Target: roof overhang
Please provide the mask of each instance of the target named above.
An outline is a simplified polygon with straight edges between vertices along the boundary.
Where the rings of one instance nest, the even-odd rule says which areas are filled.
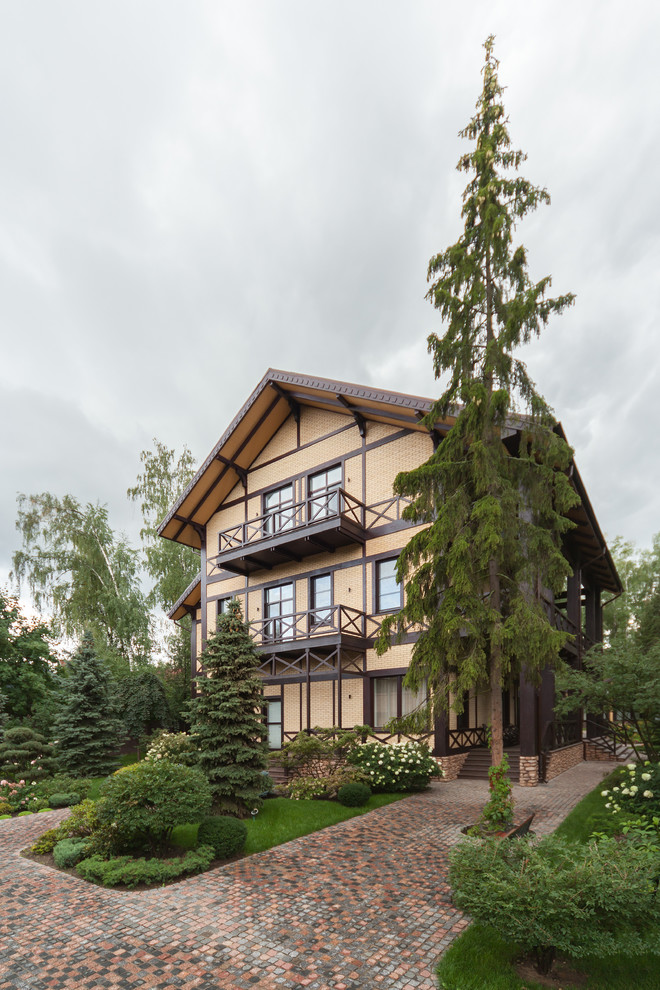
[[[433,399],[338,381],[269,369],[204,462],[188,486],[158,528],[158,533],[165,538],[199,549],[206,524],[238,483],[245,484],[250,466],[289,416],[299,417],[301,407],[309,407],[341,414],[353,420],[362,435],[368,420],[418,432],[432,433],[434,444],[452,427],[454,418],[436,422],[431,431],[419,421],[432,409]],[[581,502],[569,515],[577,526],[568,536],[569,547],[580,560],[583,573],[600,587],[616,594],[622,592],[622,585],[577,468],[572,461],[570,475]],[[170,618],[179,619],[201,599],[198,579],[186,591],[170,613]],[[511,430],[521,429],[525,416],[510,421]],[[562,426],[557,424],[556,430],[566,439]]]

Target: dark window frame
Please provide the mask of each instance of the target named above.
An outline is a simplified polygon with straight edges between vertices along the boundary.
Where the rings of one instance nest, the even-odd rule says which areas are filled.
[[[383,564],[392,563],[396,564],[399,555],[393,557],[389,555],[378,559],[373,562],[373,614],[391,614],[399,611],[403,604],[403,585],[399,584],[399,602],[397,606],[386,608],[381,608],[380,575],[380,569]]]

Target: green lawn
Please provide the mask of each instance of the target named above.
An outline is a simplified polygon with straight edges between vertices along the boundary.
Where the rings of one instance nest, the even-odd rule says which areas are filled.
[[[260,852],[334,824],[368,812],[402,798],[403,794],[381,794],[372,796],[363,808],[347,808],[334,801],[308,800],[295,801],[283,798],[272,798],[265,801],[256,819],[247,821],[248,835],[245,850],[245,854]],[[174,828],[173,844],[185,849],[195,848],[198,825],[186,825]]]
[[[502,939],[493,928],[475,923],[453,943],[444,955],[438,969],[440,990],[546,990],[541,984],[530,980],[521,981],[510,964],[522,955],[517,946]],[[660,990],[660,959],[656,956],[626,956],[622,954],[601,960],[592,958],[576,961],[575,968],[585,973],[588,982],[578,988],[574,984],[562,983],[562,990]],[[584,798],[570,813],[557,830],[563,838],[585,843],[593,831],[599,831],[602,822],[609,816],[601,790],[611,788],[612,774]]]

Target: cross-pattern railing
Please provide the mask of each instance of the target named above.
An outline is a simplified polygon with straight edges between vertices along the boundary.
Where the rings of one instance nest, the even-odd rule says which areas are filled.
[[[262,646],[308,639],[321,636],[344,635],[364,638],[374,636],[379,627],[379,623],[362,612],[344,605],[334,605],[278,616],[264,618],[250,622],[252,634],[257,644]]]
[[[341,488],[308,496],[302,501],[280,507],[223,531],[219,535],[219,550],[220,554],[233,550],[240,549],[266,539],[310,526],[328,519],[343,517],[364,529],[364,504]]]
[[[412,501],[404,496],[397,495],[365,507],[365,529],[370,530],[380,525],[384,525],[401,520],[403,511],[408,504]]]
[[[475,747],[484,747],[488,745],[487,734],[487,728],[484,726],[478,727],[459,729],[450,729],[448,733],[450,749],[463,749]]]

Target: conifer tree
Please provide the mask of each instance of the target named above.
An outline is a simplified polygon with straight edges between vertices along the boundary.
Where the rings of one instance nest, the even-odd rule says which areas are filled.
[[[517,174],[527,155],[511,149],[491,36],[486,40],[482,90],[474,115],[460,136],[473,142],[472,149],[460,157],[457,168],[471,176],[463,195],[464,231],[457,242],[429,260],[427,297],[440,312],[446,328],[442,337],[433,333],[427,338],[436,378],[448,374],[446,388],[423,422],[430,429],[447,418],[454,424],[429,460],[418,469],[397,475],[394,491],[413,499],[404,516],[412,523],[429,525],[414,535],[398,559],[398,577],[406,586],[404,610],[384,623],[378,645],[380,652],[411,623],[424,629],[414,648],[407,683],[415,689],[427,682],[435,705],[446,707],[451,692],[459,708],[465,690],[491,687],[492,763],[499,763],[503,753],[502,690],[524,665],[530,678],[555,661],[567,637],[550,626],[543,602],[544,593],[561,591],[570,569],[561,551],[561,537],[571,526],[565,514],[576,499],[566,473],[573,452],[555,430],[552,413],[514,351],[540,333],[549,318],[572,303],[573,295],[546,298],[550,277],[532,283],[528,273],[526,249],[513,241],[516,223],[550,196]]]
[[[260,805],[259,795],[267,789],[263,772],[267,768],[268,754],[262,717],[262,684],[257,672],[260,656],[250,636],[247,624],[243,621],[240,604],[233,599],[229,604],[227,613],[219,616],[216,632],[209,638],[201,657],[203,674],[197,678],[198,695],[191,701],[192,727],[199,749],[199,764],[207,776],[216,801],[224,810],[242,817]]]
[[[60,694],[54,732],[57,741],[56,747],[60,768],[71,775],[95,777],[107,775],[117,768],[118,763],[114,755],[123,738],[122,725],[116,714],[112,681],[105,664],[96,652],[92,635],[88,632],[84,635],[82,644],[67,664]]]

